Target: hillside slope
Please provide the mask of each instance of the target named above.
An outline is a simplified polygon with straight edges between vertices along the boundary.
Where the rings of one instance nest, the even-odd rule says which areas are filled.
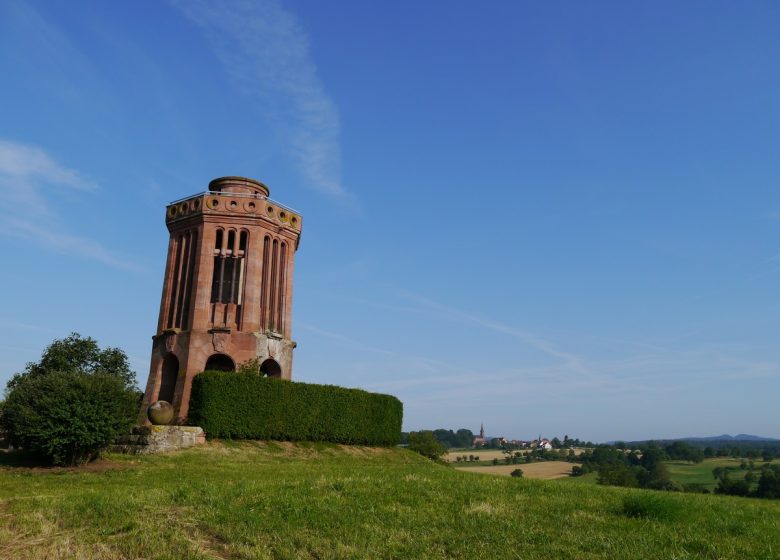
[[[52,471],[0,467],[0,558],[37,559],[73,558],[98,559],[131,558],[569,558],[769,558],[780,553],[780,503],[705,495],[682,495],[477,475],[436,465],[402,449],[352,448],[309,444],[211,443],[201,448],[164,456],[137,458],[110,455],[106,470]],[[627,516],[626,509],[640,517]]]

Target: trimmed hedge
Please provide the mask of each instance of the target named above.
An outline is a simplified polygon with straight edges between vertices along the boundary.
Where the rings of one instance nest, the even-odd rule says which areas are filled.
[[[208,438],[259,439],[302,441],[324,441],[338,443],[388,446],[398,444],[400,440],[403,406],[397,397],[335,386],[301,383],[232,372],[207,371],[194,377],[190,401],[189,423],[203,428]]]

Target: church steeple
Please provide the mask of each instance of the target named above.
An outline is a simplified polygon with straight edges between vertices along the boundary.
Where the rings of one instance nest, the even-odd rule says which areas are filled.
[[[484,428],[484,424],[482,423],[481,422],[480,434],[480,438],[484,440],[485,436]]]

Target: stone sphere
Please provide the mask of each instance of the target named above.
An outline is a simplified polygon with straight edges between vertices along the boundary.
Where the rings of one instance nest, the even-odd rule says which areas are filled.
[[[172,405],[166,401],[157,401],[149,406],[147,413],[148,418],[153,425],[166,425],[170,424],[174,416],[174,410]]]

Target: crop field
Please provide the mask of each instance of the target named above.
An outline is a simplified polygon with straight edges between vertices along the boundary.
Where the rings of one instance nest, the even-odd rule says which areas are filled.
[[[455,463],[458,457],[473,455],[479,457],[481,461],[489,461],[495,458],[502,460],[506,455],[501,450],[485,449],[474,449],[466,451],[451,451],[444,456],[444,460]]]
[[[405,558],[437,559],[450,558],[630,559],[659,558],[691,559],[776,558],[780,553],[780,502],[697,494],[677,494],[495,476],[479,476],[431,462],[405,449],[381,449],[317,444],[213,443],[169,455],[142,457],[112,455],[87,469],[38,469],[14,465],[10,455],[0,453],[0,559],[28,560],[76,558],[88,560],[126,559]]]
[[[456,467],[459,471],[480,473],[487,474],[496,474],[508,476],[516,469],[522,469],[524,477],[529,478],[549,480],[558,478],[569,477],[574,463],[559,461],[546,461],[527,464],[468,467]]]
[[[507,456],[499,449],[466,449],[464,450],[452,450],[444,455],[444,459],[449,462],[455,463],[459,457],[474,455],[479,457],[481,461],[490,461],[495,458],[502,460]],[[585,450],[580,448],[574,448],[575,455],[580,455]],[[516,450],[526,454],[529,450]]]

